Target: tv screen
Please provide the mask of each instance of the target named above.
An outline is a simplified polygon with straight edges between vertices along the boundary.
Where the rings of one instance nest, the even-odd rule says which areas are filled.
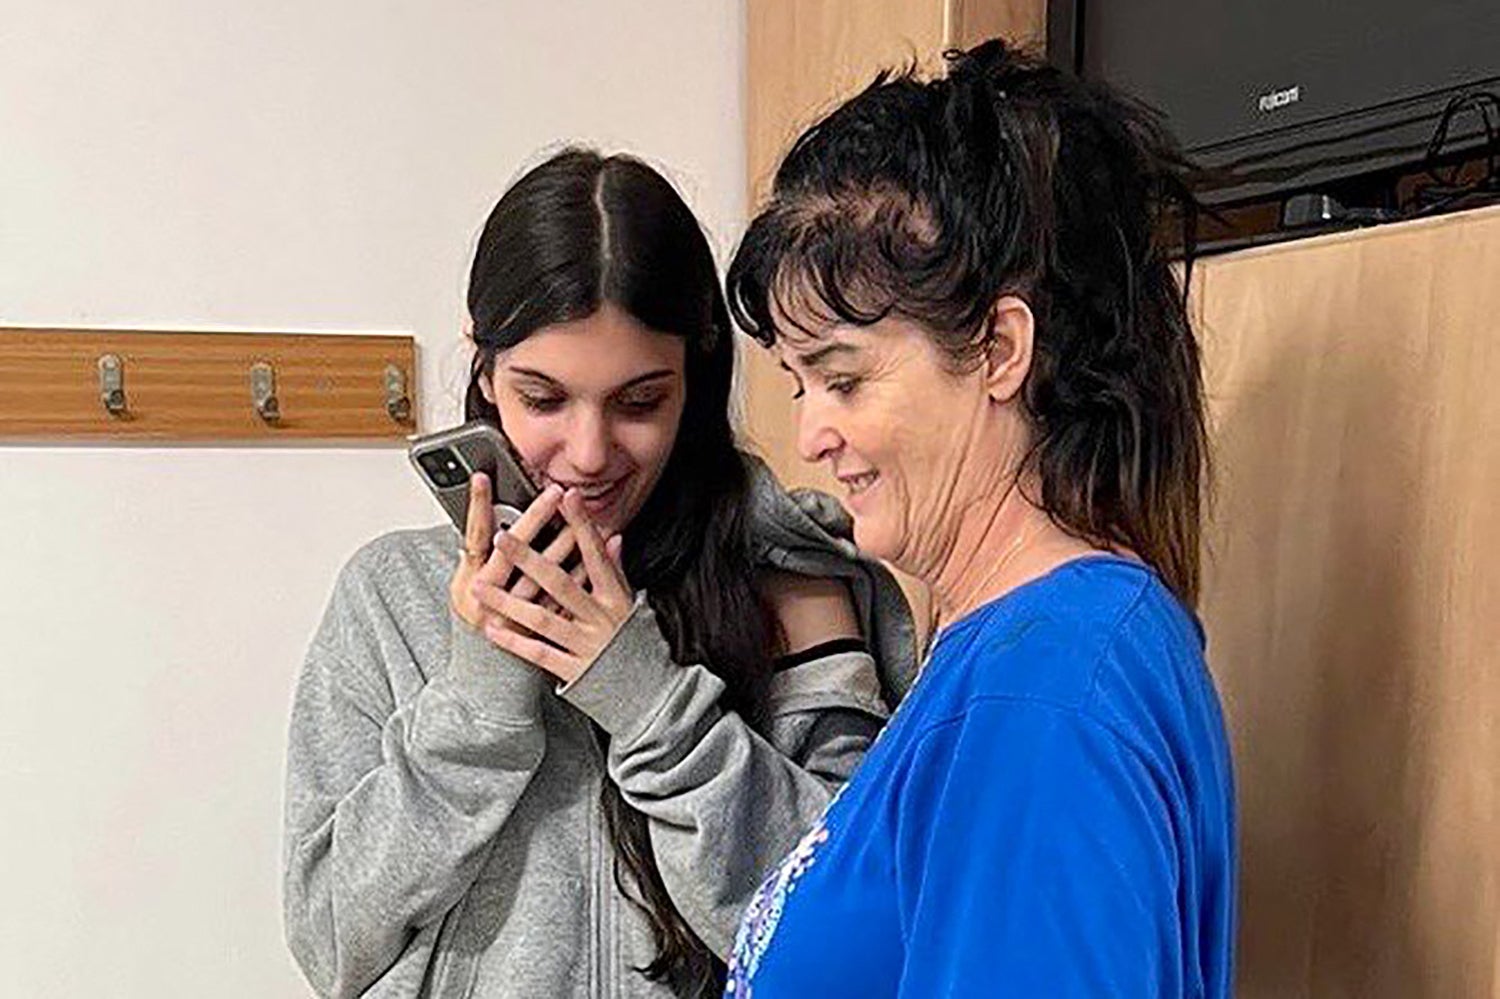
[[[1202,193],[1210,203],[1234,203],[1421,161],[1446,109],[1458,96],[1500,91],[1500,0],[1076,0],[1049,4],[1049,56],[1086,76],[1111,81],[1161,110],[1185,148],[1220,178]],[[1473,100],[1453,108],[1445,154],[1474,148],[1486,142],[1485,121]],[[1500,127],[1500,98],[1486,109],[1494,127]]]

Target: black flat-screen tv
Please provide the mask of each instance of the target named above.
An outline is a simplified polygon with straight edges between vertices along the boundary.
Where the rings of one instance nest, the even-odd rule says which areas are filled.
[[[1211,175],[1200,195],[1210,204],[1231,205],[1423,162],[1447,109],[1449,126],[1440,152],[1454,155],[1498,140],[1485,129],[1500,129],[1500,0],[1048,0],[1048,58],[1056,64],[1117,85],[1162,111],[1183,146]]]

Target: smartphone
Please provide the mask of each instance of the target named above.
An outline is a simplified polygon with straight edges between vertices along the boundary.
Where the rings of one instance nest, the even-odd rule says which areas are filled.
[[[460,533],[466,537],[469,481],[474,473],[483,472],[491,481],[497,531],[513,524],[538,495],[537,489],[526,474],[512,445],[498,429],[484,421],[471,421],[460,426],[410,438],[408,452],[412,464]],[[537,548],[543,548],[559,527],[555,521],[531,543]]]

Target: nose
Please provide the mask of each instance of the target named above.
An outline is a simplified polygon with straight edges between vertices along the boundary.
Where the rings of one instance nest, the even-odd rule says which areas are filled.
[[[801,402],[797,409],[797,447],[799,455],[804,461],[815,464],[835,454],[843,446],[843,438],[829,416],[827,408],[809,394]]]
[[[565,448],[565,455],[573,471],[582,479],[602,474],[608,466],[610,446],[610,427],[605,415],[597,409],[585,406],[579,408],[570,426]]]

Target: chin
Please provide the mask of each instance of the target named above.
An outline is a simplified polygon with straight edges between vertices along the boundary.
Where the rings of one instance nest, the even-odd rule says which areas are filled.
[[[623,534],[627,527],[639,514],[644,504],[640,497],[622,497],[620,505],[614,510],[610,511],[605,520],[595,525],[602,538],[606,540],[613,534],[619,533]]]
[[[853,533],[855,544],[863,554],[889,562],[897,552],[888,531],[882,530],[881,525],[855,515]]]

